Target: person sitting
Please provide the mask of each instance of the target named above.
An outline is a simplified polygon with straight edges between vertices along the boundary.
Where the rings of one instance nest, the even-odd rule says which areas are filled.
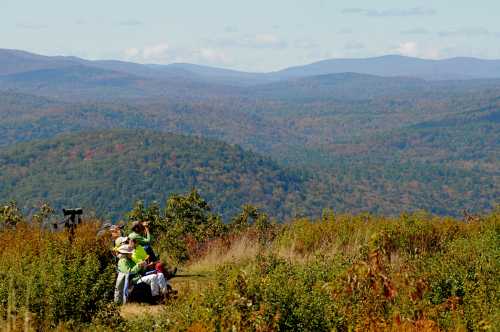
[[[132,260],[137,263],[141,261],[145,261],[149,263],[151,263],[151,261],[150,257],[144,248],[144,247],[139,244],[136,240],[132,239],[128,239],[128,241],[129,247],[133,249]]]
[[[151,296],[156,300],[160,299],[168,294],[169,287],[163,273],[156,271],[153,273],[146,275],[140,274],[145,271],[147,264],[144,260],[137,263],[132,260],[133,250],[129,245],[124,244],[119,247],[117,251],[119,255],[117,280],[115,286],[115,290],[114,299],[115,303],[119,304],[123,303],[124,296],[124,287],[127,282],[127,277],[132,278],[130,280],[133,285],[145,284],[149,286],[151,292]]]
[[[119,304],[123,303],[124,297],[124,286],[130,281],[126,278],[133,277],[139,273],[142,268],[142,264],[136,264],[131,260],[132,250],[125,244],[118,246],[114,251],[116,252],[118,259],[118,265],[117,267],[118,273],[115,285],[114,299],[115,303]]]
[[[114,240],[114,245],[115,249],[117,249],[124,244],[128,244],[129,242],[129,241],[128,237],[122,236],[118,237]]]
[[[130,239],[128,242],[130,247],[133,249],[132,260],[137,263],[141,261],[144,261],[148,263],[146,267],[146,273],[155,270],[164,274],[164,275],[167,280],[173,278],[177,272],[177,268],[167,269],[165,268],[165,264],[159,260],[157,261],[152,260],[146,251],[136,240]]]

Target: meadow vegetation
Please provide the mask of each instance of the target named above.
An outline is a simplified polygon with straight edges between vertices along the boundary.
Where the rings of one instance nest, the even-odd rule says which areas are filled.
[[[46,213],[39,213],[34,220],[22,216],[12,203],[0,209],[0,241],[3,245],[0,257],[0,318],[2,327],[13,330],[41,330],[48,329],[148,331],[180,330],[187,331],[235,330],[266,331],[289,330],[320,331],[376,331],[381,330],[404,331],[494,331],[500,329],[500,210],[465,220],[432,216],[424,212],[405,214],[392,218],[365,214],[359,215],[337,214],[327,210],[319,220],[300,219],[284,224],[277,223],[253,206],[245,206],[226,224],[211,210],[197,191],[183,195],[172,195],[162,209],[155,205],[137,204],[127,216],[128,220],[142,219],[150,221],[156,239],[155,246],[162,258],[181,267],[181,273],[202,276],[198,279],[174,278],[173,283],[181,295],[156,311],[154,316],[125,314],[112,304],[115,268],[106,238],[95,239],[99,221],[88,220],[78,228],[74,243],[70,243],[65,232],[52,232],[45,227]]]

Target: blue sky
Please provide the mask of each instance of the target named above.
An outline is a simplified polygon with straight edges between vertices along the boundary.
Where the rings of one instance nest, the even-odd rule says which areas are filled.
[[[485,58],[500,58],[500,1],[490,0],[469,1],[461,0],[397,0],[353,0],[349,1],[321,0],[255,0],[249,1],[231,0],[185,0],[181,1],[157,0],[84,0],[0,0],[0,48],[20,49],[48,55],[73,55],[91,59],[120,59],[144,63],[158,63],[187,62],[252,71],[264,71],[277,70],[288,66],[308,63],[328,58],[376,56],[386,54],[399,54],[428,58],[444,58],[458,56],[471,56]]]

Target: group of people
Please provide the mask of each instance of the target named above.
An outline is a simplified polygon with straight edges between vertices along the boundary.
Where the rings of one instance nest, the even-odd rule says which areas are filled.
[[[132,223],[131,233],[124,237],[122,227],[117,225],[110,226],[109,228],[113,242],[113,253],[117,258],[117,277],[115,286],[114,299],[115,303],[120,304],[126,302],[135,289],[144,289],[146,286],[150,292],[150,296],[143,295],[145,301],[157,303],[162,301],[173,292],[168,280],[175,275],[176,269],[167,270],[162,262],[158,259],[151,246],[151,233],[147,222],[136,221]]]

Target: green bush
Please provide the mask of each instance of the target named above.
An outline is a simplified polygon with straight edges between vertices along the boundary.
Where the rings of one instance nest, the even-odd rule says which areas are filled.
[[[4,319],[15,316],[18,312],[27,311],[31,313],[30,324],[37,328],[52,328],[63,322],[89,323],[107,305],[111,302],[113,297],[115,268],[109,250],[108,243],[96,240],[96,225],[91,223],[78,227],[74,242],[69,242],[67,232],[50,232],[35,224],[31,225],[21,221],[14,229],[0,231],[0,242],[5,244],[0,259],[0,300],[3,304],[0,308],[0,316]]]
[[[467,236],[451,242],[446,247],[444,252],[423,261],[420,268],[427,275],[430,290],[426,298],[440,310],[436,311],[435,318],[441,326],[454,327],[454,321],[460,321],[467,330],[480,330],[487,326],[495,325],[499,329],[500,315],[500,284],[499,280],[500,264],[500,229],[497,222],[491,217],[480,225],[477,232],[470,232]]]
[[[28,224],[12,206],[8,209],[21,219],[0,230],[0,243],[5,244],[0,260],[0,327],[46,329],[56,328],[130,331],[188,330],[192,331],[227,330],[271,331],[278,330],[330,331],[381,330],[433,331],[444,330],[496,331],[500,329],[500,211],[468,221],[432,217],[424,213],[406,214],[397,218],[327,214],[320,221],[299,220],[283,225],[276,225],[253,207],[247,206],[227,225],[223,225],[219,217],[213,214],[198,193],[192,192],[186,195],[173,195],[163,212],[156,204],[148,206],[138,203],[129,215],[130,219],[151,221],[156,240],[155,246],[170,253],[179,260],[194,263],[212,250],[217,253],[237,247],[236,255],[249,247],[237,246],[249,242],[257,248],[243,260],[226,258],[224,264],[211,261],[214,275],[205,279],[202,287],[182,289],[181,297],[169,302],[157,317],[141,316],[131,320],[122,320],[118,308],[111,303],[115,274],[115,263],[109,251],[110,243],[103,237],[96,239],[97,225],[91,222],[78,227],[73,243],[65,232],[51,232],[42,228],[40,222]]]
[[[192,191],[185,195],[174,194],[169,197],[163,213],[156,202],[146,207],[141,201],[137,202],[132,211],[127,214],[129,221],[137,220],[150,222],[150,227],[155,243],[156,250],[176,262],[184,262],[188,260],[192,254],[198,250],[200,245],[212,238],[220,236],[225,233],[226,227],[223,223],[221,217],[212,213],[210,208],[207,203],[194,188]]]

